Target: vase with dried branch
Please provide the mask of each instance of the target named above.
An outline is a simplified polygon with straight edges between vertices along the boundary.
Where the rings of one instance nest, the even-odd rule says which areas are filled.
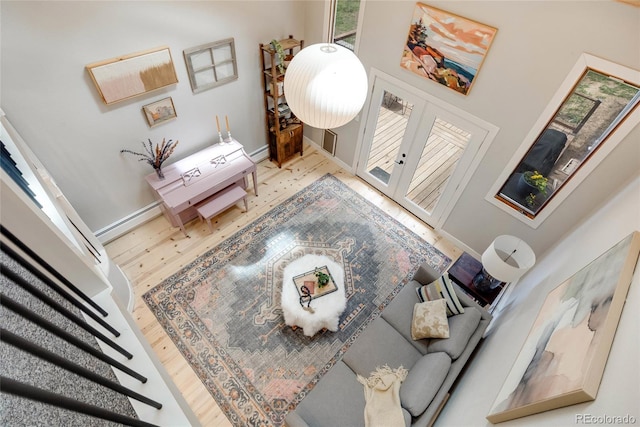
[[[154,144],[149,138],[148,143],[142,142],[142,145],[144,149],[144,153],[136,152],[126,149],[122,149],[120,152],[134,155],[139,157],[139,161],[145,161],[154,168],[159,179],[164,179],[164,175],[162,169],[162,164],[168,159],[175,149],[179,142],[179,141],[172,142],[171,138],[168,142],[164,137],[161,144],[156,143]]]

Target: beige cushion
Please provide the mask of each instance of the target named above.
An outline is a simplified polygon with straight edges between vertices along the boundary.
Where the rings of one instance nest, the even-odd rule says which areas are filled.
[[[437,300],[414,304],[414,309],[411,328],[411,335],[413,340],[428,338],[449,338],[449,328],[446,309],[446,302],[443,298]]]

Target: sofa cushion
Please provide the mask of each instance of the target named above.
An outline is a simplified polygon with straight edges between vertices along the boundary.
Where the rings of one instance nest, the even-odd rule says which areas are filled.
[[[411,327],[413,312],[411,308],[416,304],[420,302],[416,294],[415,289],[422,285],[418,282],[414,281],[410,281],[400,291],[386,308],[382,311],[382,317],[391,325],[408,341],[423,354],[426,354],[429,340],[425,339],[417,341],[413,341],[411,337]]]
[[[409,370],[422,355],[419,351],[389,324],[384,319],[379,317],[369,324],[356,340],[343,357],[343,362],[356,373],[366,378],[378,367],[387,365],[394,369],[401,366]]]
[[[363,387],[357,380],[354,372],[342,361],[338,361],[298,405],[294,412],[310,426],[318,425],[337,426],[364,426],[364,411],[365,403]],[[298,419],[295,415],[291,415],[285,421],[290,420],[293,426]]]
[[[450,316],[456,315],[464,313],[464,308],[457,296],[453,284],[447,275],[443,275],[434,281],[415,290],[416,291],[421,302],[434,300],[444,298],[447,304],[447,315]]]
[[[400,388],[400,398],[403,407],[416,417],[423,413],[429,405],[440,388],[448,373],[451,365],[451,359],[446,353],[439,352],[437,353],[431,353],[424,356],[414,364]]]
[[[417,340],[427,338],[449,338],[449,329],[447,320],[446,303],[443,299],[414,304],[413,317],[411,327],[411,335],[413,340]]]
[[[402,408],[403,415],[405,423],[405,426],[409,427],[412,423],[412,417],[410,413],[404,408]]]
[[[428,349],[428,353],[441,352],[446,352],[452,360],[457,359],[464,350],[467,345],[470,338],[477,328],[481,318],[481,313],[476,307],[467,307],[464,313],[454,316],[448,318],[450,338],[446,339],[432,339],[429,344]]]

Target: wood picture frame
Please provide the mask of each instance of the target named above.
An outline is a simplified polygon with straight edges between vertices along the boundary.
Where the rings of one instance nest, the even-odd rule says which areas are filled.
[[[177,76],[169,47],[166,46],[93,63],[85,66],[104,103],[109,105],[165,87],[178,83]]]
[[[153,127],[165,122],[175,119],[177,116],[173,102],[171,97],[167,97],[143,106],[142,109],[145,116],[150,127]]]
[[[544,302],[528,336],[487,417],[490,422],[497,423],[595,399],[603,376],[606,364],[640,252],[640,233],[636,230],[550,292]]]
[[[233,38],[229,38],[223,40],[201,45],[184,50],[183,53],[193,94],[198,93],[230,82],[238,79],[238,75],[235,48],[235,43]]]
[[[468,95],[474,83],[497,32],[495,28],[422,3],[416,3],[402,57],[400,63],[401,67],[430,80],[443,85],[464,95]]]

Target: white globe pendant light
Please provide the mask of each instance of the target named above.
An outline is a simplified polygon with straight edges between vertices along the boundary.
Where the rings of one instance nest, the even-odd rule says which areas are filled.
[[[316,128],[327,129],[339,127],[351,121],[360,111],[365,101],[367,93],[367,76],[364,68],[354,53],[344,47],[331,43],[318,43],[302,49],[293,59],[287,68],[284,81],[284,91],[289,108],[302,122]]]

